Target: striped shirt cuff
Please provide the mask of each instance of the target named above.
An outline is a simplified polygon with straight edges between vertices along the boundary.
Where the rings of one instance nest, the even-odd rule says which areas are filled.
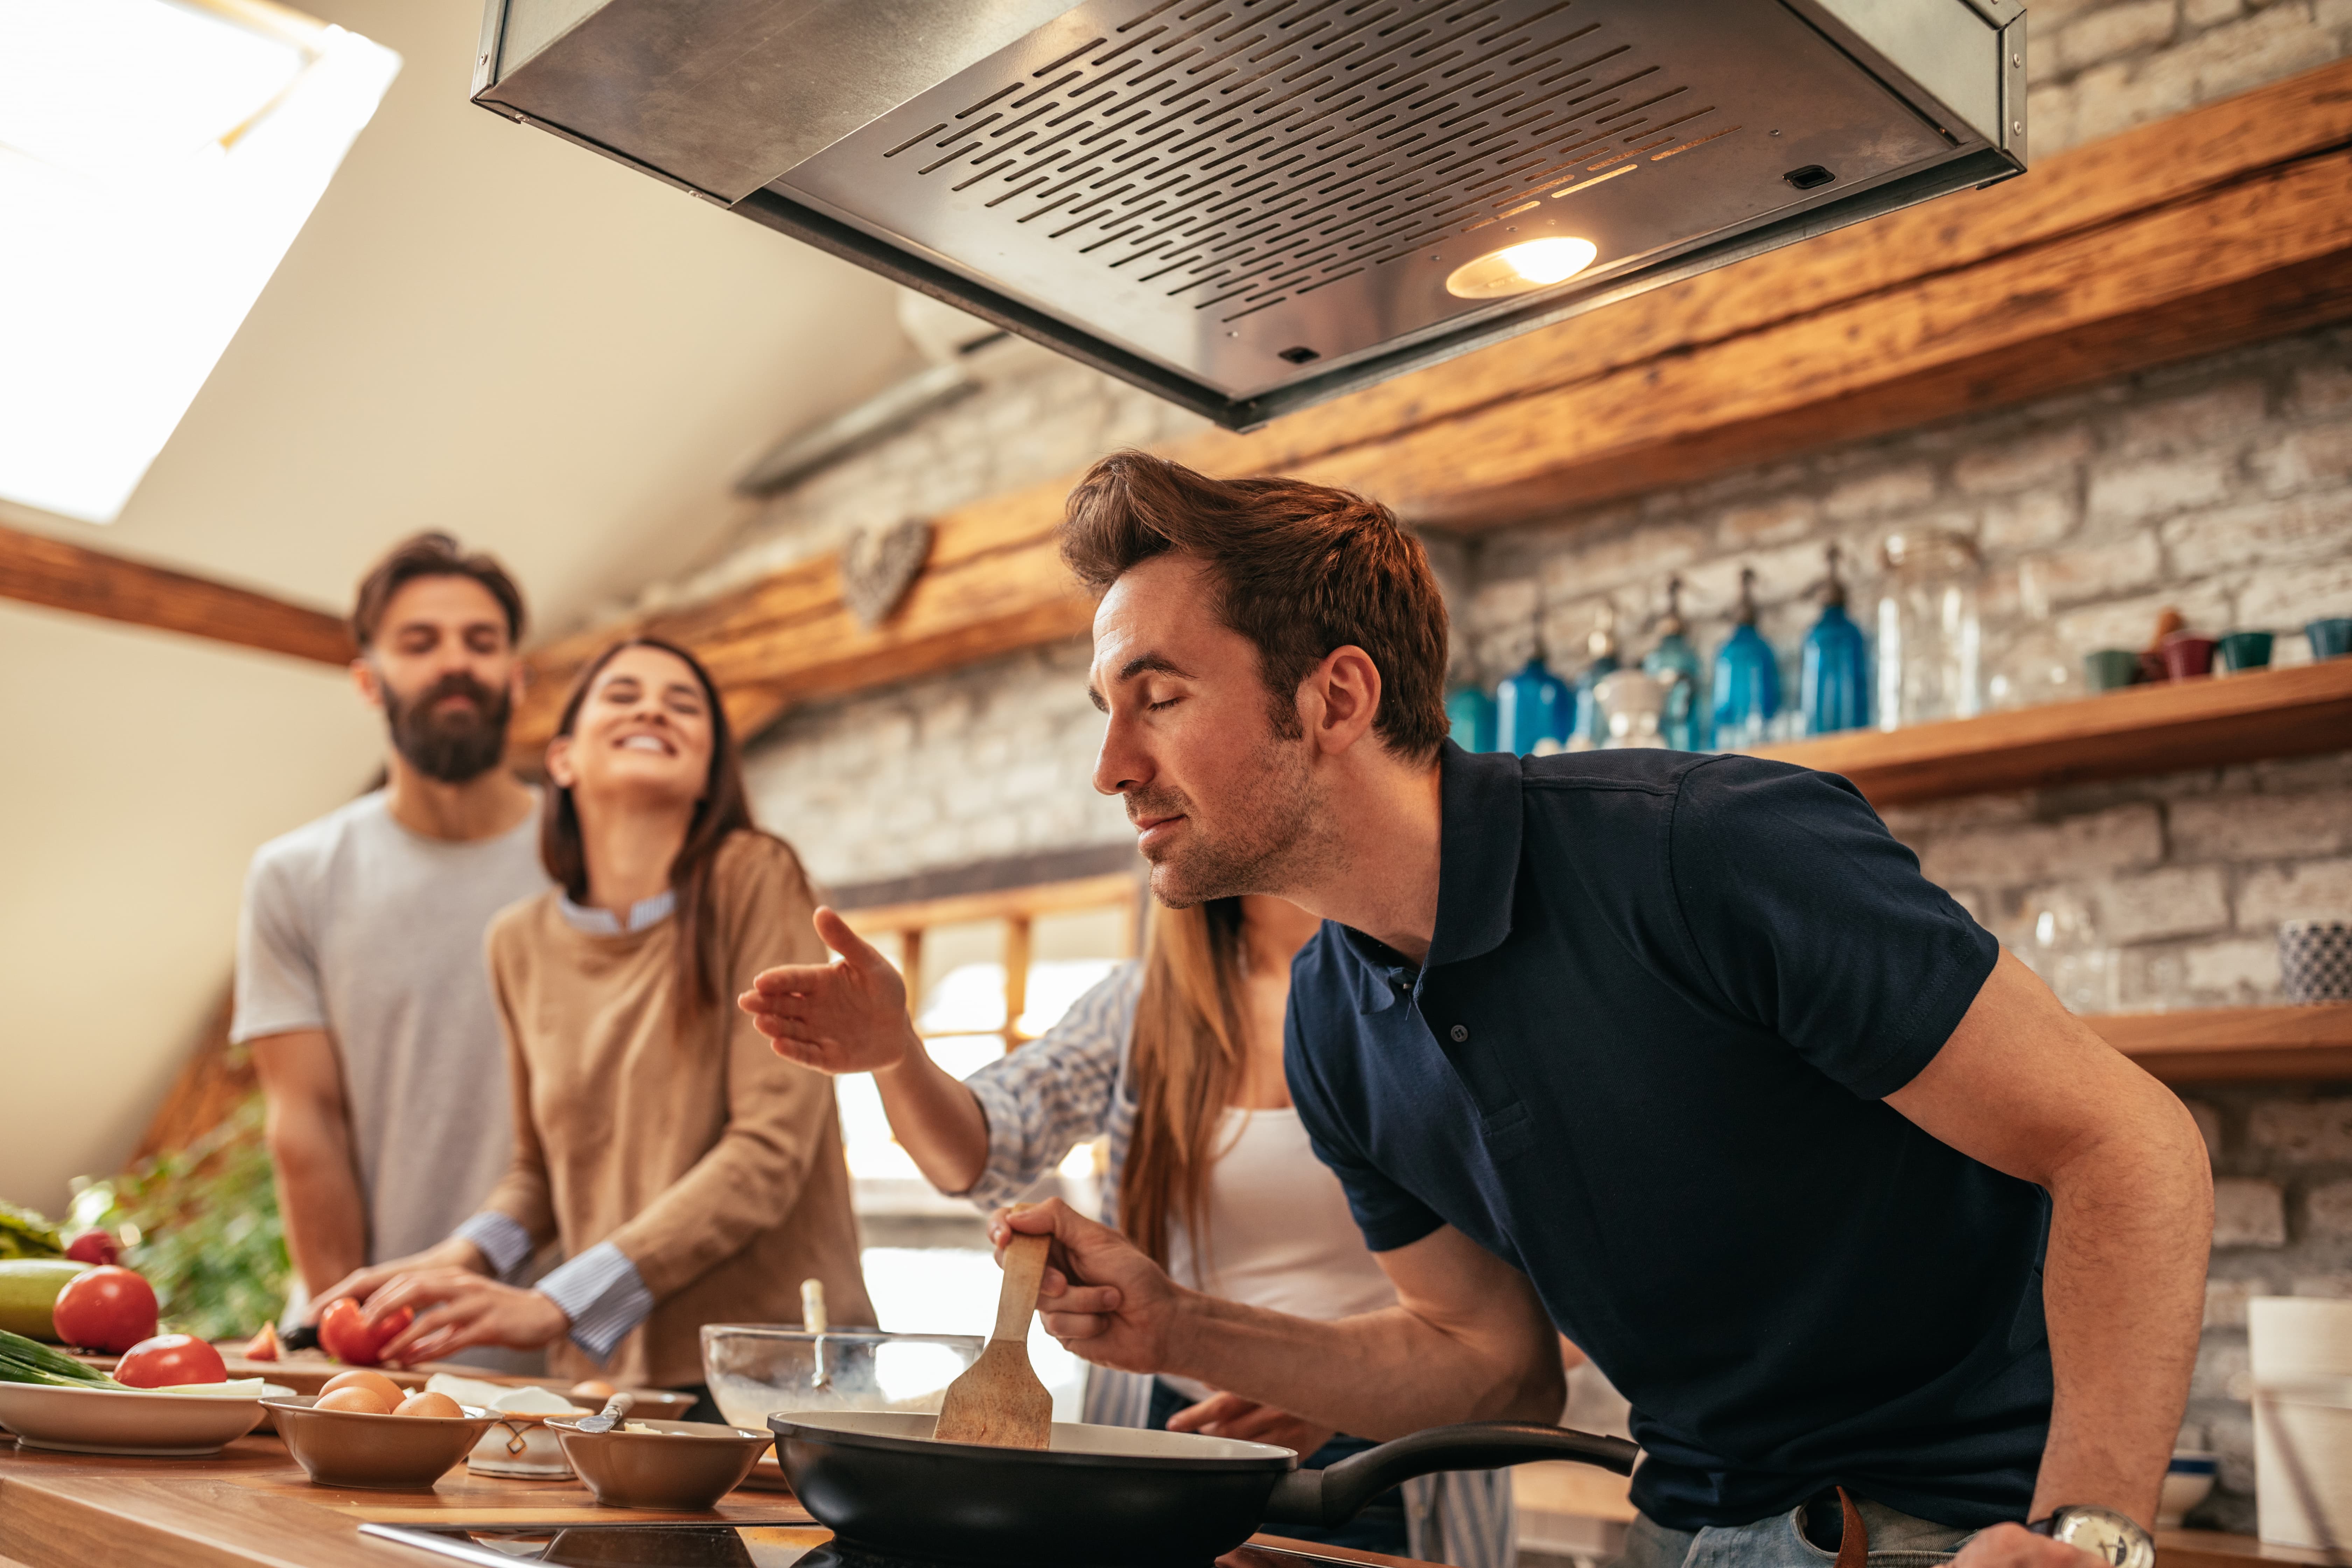
[[[642,1322],[655,1304],[634,1263],[610,1241],[590,1248],[543,1277],[534,1287],[564,1311],[571,1321],[570,1340],[599,1364],[607,1361],[623,1338]]]
[[[501,1279],[509,1279],[536,1251],[527,1229],[510,1216],[497,1211],[481,1211],[464,1222],[452,1233],[455,1237],[473,1242],[482,1252],[494,1275]]]

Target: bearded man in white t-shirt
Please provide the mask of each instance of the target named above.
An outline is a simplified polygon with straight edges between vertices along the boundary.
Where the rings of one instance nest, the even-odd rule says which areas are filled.
[[[304,1296],[315,1296],[364,1264],[414,1252],[442,1239],[473,1212],[507,1165],[511,1147],[508,1069],[483,957],[483,931],[495,912],[549,886],[538,852],[540,796],[503,765],[508,722],[525,679],[517,645],[526,618],[520,591],[494,558],[464,552],[447,534],[424,533],[399,544],[361,583],[351,621],[360,655],[351,667],[360,696],[384,714],[388,737],[385,786],[260,847],[250,865],[240,926],[233,1039],[249,1043],[268,1103],[268,1135],[291,1260]]]

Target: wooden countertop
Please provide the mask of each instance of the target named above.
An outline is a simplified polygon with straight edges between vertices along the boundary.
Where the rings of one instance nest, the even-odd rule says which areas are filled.
[[[0,1552],[34,1568],[84,1568],[149,1563],[215,1568],[415,1568],[419,1560],[411,1550],[359,1535],[361,1522],[523,1525],[613,1521],[620,1510],[602,1509],[579,1482],[513,1481],[472,1476],[461,1464],[428,1492],[371,1491],[313,1487],[275,1437],[249,1436],[207,1459],[111,1458],[0,1447]],[[626,1510],[629,1519],[815,1526],[789,1496],[739,1492],[705,1515]]]
[[[2249,1568],[2252,1564],[2293,1564],[2311,1568],[2328,1568],[2344,1561],[2341,1555],[2313,1549],[2267,1544],[2254,1537],[2204,1531],[2159,1531],[2156,1532],[2158,1568]]]
[[[500,1526],[673,1521],[769,1525],[808,1530],[812,1546],[829,1537],[789,1495],[739,1489],[711,1512],[693,1514],[604,1509],[578,1482],[519,1481],[472,1476],[461,1464],[427,1493],[355,1490],[312,1486],[275,1436],[247,1436],[207,1459],[112,1458],[26,1450],[0,1434],[0,1568],[122,1568],[152,1563],[179,1568],[416,1568],[423,1560],[413,1549],[360,1535],[361,1522]],[[1226,1568],[1298,1568],[1297,1562],[1275,1554],[1292,1542],[1260,1535],[1224,1560]],[[1383,1556],[1318,1544],[1297,1549],[1378,1568],[1426,1568]]]

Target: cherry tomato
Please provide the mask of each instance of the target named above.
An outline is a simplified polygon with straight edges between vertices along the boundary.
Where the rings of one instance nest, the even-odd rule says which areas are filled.
[[[112,1265],[120,1260],[120,1247],[115,1237],[100,1228],[82,1232],[72,1237],[66,1246],[65,1256],[69,1259],[98,1265]]]
[[[362,1304],[349,1298],[340,1298],[325,1308],[319,1323],[319,1343],[333,1358],[354,1366],[373,1366],[379,1361],[383,1347],[404,1331],[414,1320],[414,1310],[404,1306],[384,1318],[379,1324],[368,1325]]]
[[[60,1342],[94,1351],[120,1353],[157,1334],[159,1305],[151,1285],[137,1272],[115,1265],[91,1268],[68,1281],[58,1294],[51,1315]]]
[[[123,1354],[113,1374],[117,1381],[133,1387],[147,1388],[226,1382],[226,1364],[216,1349],[205,1341],[187,1334],[165,1334],[143,1340]]]

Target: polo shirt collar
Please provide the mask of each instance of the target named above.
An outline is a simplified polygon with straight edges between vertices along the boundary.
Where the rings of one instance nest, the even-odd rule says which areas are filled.
[[[1448,740],[1441,743],[1441,852],[1439,909],[1426,968],[1479,956],[1498,947],[1508,935],[1522,833],[1521,774],[1518,757],[1509,753],[1470,753]],[[1343,941],[1355,962],[1348,966],[1349,986],[1360,1013],[1376,1013],[1393,1005],[1416,979],[1411,965],[1384,944],[1352,928],[1340,927]]]
[[[1441,742],[1441,852],[1439,907],[1426,968],[1478,957],[1500,946],[1509,933],[1523,825],[1521,759],[1509,752],[1468,752],[1449,740]]]

